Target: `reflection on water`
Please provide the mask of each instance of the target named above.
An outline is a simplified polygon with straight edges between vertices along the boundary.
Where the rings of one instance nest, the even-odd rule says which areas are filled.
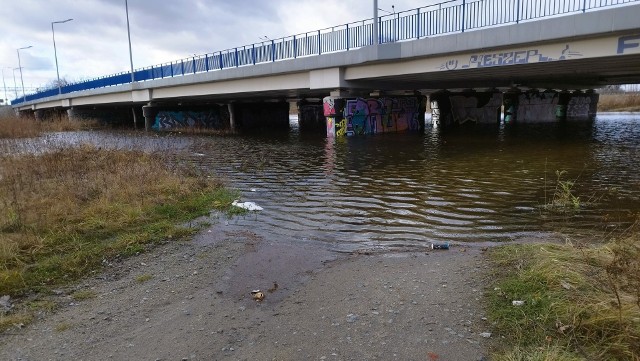
[[[424,135],[402,134],[328,140],[323,137],[300,134],[295,128],[289,133],[234,136],[136,136],[135,146],[186,155],[192,161],[208,172],[222,177],[243,192],[243,200],[255,202],[266,209],[260,213],[231,220],[242,225],[263,227],[275,238],[324,241],[341,250],[353,247],[400,247],[423,246],[432,241],[475,242],[498,242],[526,238],[571,237],[620,231],[634,220],[640,208],[640,175],[637,163],[640,147],[640,115],[603,114],[592,124],[518,126],[512,128],[442,132],[428,128]],[[553,197],[557,171],[567,171],[565,180],[575,180],[574,193],[579,196],[584,207],[578,213],[562,214],[543,211],[541,207]],[[131,147],[131,136],[125,133],[107,132],[79,132],[72,135],[58,134],[52,136],[72,142],[93,141],[112,146]]]

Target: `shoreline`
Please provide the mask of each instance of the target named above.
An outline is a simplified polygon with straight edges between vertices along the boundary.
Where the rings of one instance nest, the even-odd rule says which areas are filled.
[[[162,245],[151,251],[110,266],[105,272],[53,297],[63,305],[59,311],[43,316],[29,326],[2,336],[0,356],[7,360],[30,359],[240,359],[398,359],[485,360],[490,339],[480,336],[491,327],[485,320],[481,305],[488,267],[481,249],[461,247],[446,251],[366,254],[341,254],[309,244],[301,245],[283,244],[268,237],[219,222],[204,230],[193,240]],[[92,290],[96,297],[80,301],[72,300],[73,288]],[[266,295],[264,302],[254,302],[249,291],[259,287]]]

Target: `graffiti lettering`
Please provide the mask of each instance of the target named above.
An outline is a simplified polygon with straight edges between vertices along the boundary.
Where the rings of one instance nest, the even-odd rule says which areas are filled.
[[[618,39],[618,40],[617,54],[622,54],[624,53],[626,49],[630,49],[640,47],[640,35],[635,34],[637,35],[623,36]]]
[[[475,68],[480,68],[529,63],[544,62],[562,60],[576,56],[583,56],[580,52],[569,51],[569,46],[568,44],[556,58],[546,56],[537,49],[499,53],[471,55],[467,64],[460,65],[460,69]],[[453,70],[458,68],[458,60],[452,59],[440,65],[439,70]]]

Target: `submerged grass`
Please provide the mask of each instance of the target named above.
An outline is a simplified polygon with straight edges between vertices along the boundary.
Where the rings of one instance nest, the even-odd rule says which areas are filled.
[[[640,231],[637,224],[631,234],[600,246],[586,246],[547,244],[511,245],[496,248],[490,252],[496,271],[495,277],[496,281],[495,289],[488,295],[488,312],[498,335],[505,337],[505,341],[494,357],[498,361],[573,360],[640,360]],[[523,306],[513,306],[515,300],[525,301]]]
[[[42,294],[56,286],[70,282],[97,271],[104,264],[117,257],[132,255],[143,251],[151,244],[170,239],[179,239],[193,233],[194,229],[181,226],[185,222],[209,213],[211,209],[227,210],[238,194],[224,188],[219,182],[200,173],[192,167],[177,165],[175,161],[169,162],[160,155],[128,150],[110,150],[86,145],[75,148],[60,149],[45,154],[0,155],[0,295],[9,295],[14,299],[25,295]],[[21,319],[11,321],[11,315],[0,315],[0,329],[15,324],[21,324],[29,315],[16,311],[14,316]]]

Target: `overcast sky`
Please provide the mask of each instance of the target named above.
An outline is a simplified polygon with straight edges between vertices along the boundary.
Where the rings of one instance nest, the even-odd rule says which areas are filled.
[[[134,68],[138,68],[257,42],[263,37],[276,38],[373,17],[373,0],[162,0],[128,0]],[[56,75],[51,22],[74,18],[70,22],[54,25],[60,76],[71,82],[130,70],[127,38],[125,0],[0,0],[0,63],[9,92],[9,99],[13,99],[13,68],[19,67],[16,49],[31,45],[30,49],[19,50],[25,87],[30,89],[48,84],[56,79]],[[436,0],[378,0],[379,9],[401,11],[440,2]],[[15,73],[17,84],[20,89],[20,73],[16,68]]]

